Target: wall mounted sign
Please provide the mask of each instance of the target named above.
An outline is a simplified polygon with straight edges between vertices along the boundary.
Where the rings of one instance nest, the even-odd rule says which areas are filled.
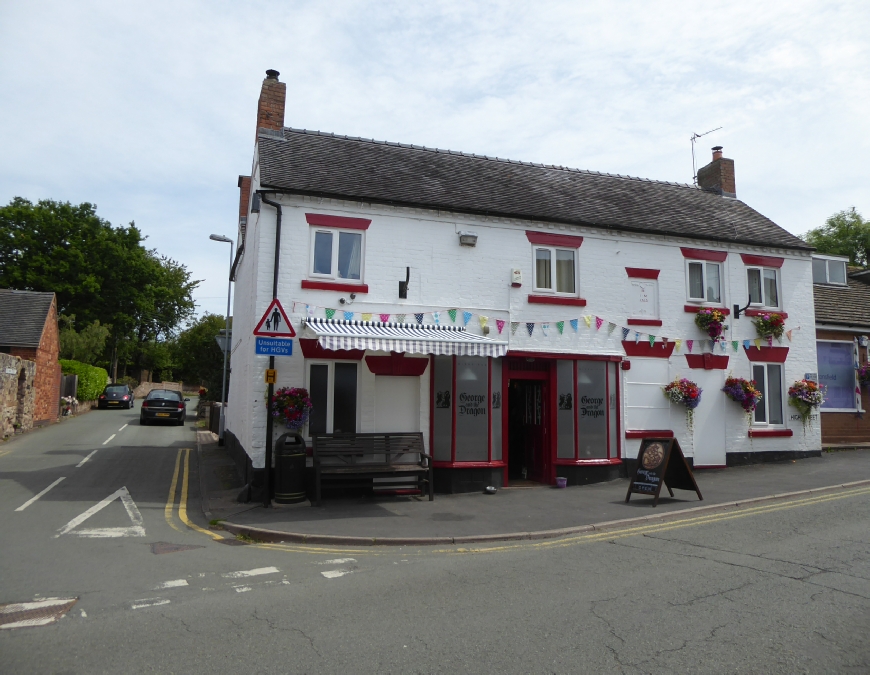
[[[272,301],[261,319],[256,326],[253,332],[254,336],[263,336],[289,338],[297,336],[291,324],[278,299],[277,298]]]
[[[626,495],[625,501],[628,502],[632,493],[654,496],[653,507],[657,506],[662,485],[666,486],[671,497],[674,497],[673,488],[697,492],[699,500],[703,498],[678,442],[675,438],[646,438],[641,444],[637,459],[637,466]]]
[[[256,338],[255,352],[257,355],[276,356],[292,356],[293,352],[293,339],[287,339],[260,337]]]

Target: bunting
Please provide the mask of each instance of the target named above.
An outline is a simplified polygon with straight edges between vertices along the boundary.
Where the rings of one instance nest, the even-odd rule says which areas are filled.
[[[559,321],[555,323],[557,324],[556,325],[559,335],[562,335],[564,330],[564,321]]]
[[[434,321],[436,325],[440,325],[440,312],[437,312],[437,311],[432,313]]]
[[[380,320],[385,323],[389,322],[390,316],[390,314],[379,314]]]
[[[325,310],[326,318],[331,320],[333,318],[336,311],[335,309],[328,308],[326,309]]]
[[[650,347],[653,347],[656,339],[654,335],[649,335],[648,338]]]
[[[682,339],[676,339],[675,342],[675,348],[677,352],[680,352],[682,343]]]
[[[589,315],[585,315],[583,318],[586,324],[587,328],[591,327],[591,323],[592,317]]]
[[[535,323],[533,322],[526,322],[526,327],[529,337],[532,337],[534,331]]]
[[[635,343],[637,344],[639,341],[640,337],[640,333],[637,331],[635,331]]]
[[[603,325],[603,319],[597,316],[595,316],[595,318],[596,330],[600,330],[601,326]]]
[[[754,343],[757,349],[760,350],[761,348],[761,338],[756,338],[754,341]]]
[[[499,334],[501,334],[505,325],[505,321],[497,318],[496,323],[497,329]]]
[[[541,329],[544,336],[547,337],[548,335],[549,325],[550,327],[549,323],[542,323],[541,325]]]
[[[578,332],[578,328],[579,320],[577,319],[570,319],[570,324],[572,328],[575,333]]]
[[[457,310],[455,309],[449,309],[448,311],[448,315],[449,315],[452,322],[455,323],[457,314]]]
[[[463,314],[463,322],[466,327],[473,315],[473,313],[468,311],[464,311]]]
[[[792,330],[788,330],[785,334],[790,342],[792,341],[792,335],[793,331]]]
[[[610,322],[608,324],[608,335],[611,335],[616,328],[618,326],[614,323]]]
[[[511,334],[513,337],[516,333],[517,329],[519,325],[519,322],[511,322]]]
[[[481,329],[483,329],[487,327],[488,321],[488,317],[480,315],[479,316],[479,322]]]
[[[397,314],[396,317],[398,323],[405,323],[406,315],[404,314]]]
[[[734,352],[738,352],[739,342],[736,340],[732,340],[731,343],[732,347]]]
[[[354,315],[354,311],[344,311],[343,314],[345,320],[349,321],[353,320]]]
[[[415,319],[418,324],[422,324],[423,322],[423,313],[415,313],[414,315]]]
[[[630,333],[630,329],[625,327],[622,327],[622,340],[625,341]]]
[[[687,349],[690,354],[692,352],[694,340],[688,339],[687,338],[686,343]]]
[[[361,318],[362,316],[362,320],[366,322],[370,322],[372,319],[372,314],[370,313],[362,313]]]

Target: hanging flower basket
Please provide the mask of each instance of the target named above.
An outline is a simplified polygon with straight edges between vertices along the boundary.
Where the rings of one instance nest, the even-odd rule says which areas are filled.
[[[695,317],[695,321],[696,325],[708,334],[711,339],[716,340],[722,338],[725,328],[725,316],[720,310],[707,308],[699,310]]]
[[[700,404],[702,391],[697,384],[685,378],[680,379],[678,378],[664,387],[663,388],[664,395],[673,403],[685,405],[687,412],[687,424],[690,432],[694,431],[694,410]]]
[[[794,383],[788,390],[789,405],[796,408],[800,414],[805,433],[809,422],[810,415],[821,406],[825,399],[826,387],[811,380],[803,379]]]
[[[285,427],[297,431],[302,428],[307,421],[313,406],[307,390],[303,388],[285,388],[278,389],[272,397],[270,404],[270,412],[272,416],[283,420]]]
[[[751,425],[752,417],[755,410],[759,402],[763,398],[761,392],[757,389],[755,381],[730,376],[726,378],[725,385],[722,390],[727,397],[741,405],[747,418],[747,423]]]
[[[866,386],[870,387],[870,364],[864,364],[864,365],[857,367],[857,374],[859,386]]]
[[[785,322],[782,316],[776,313],[766,313],[753,319],[752,323],[755,327],[759,337],[773,337],[777,339],[781,338],[784,332],[785,326]]]

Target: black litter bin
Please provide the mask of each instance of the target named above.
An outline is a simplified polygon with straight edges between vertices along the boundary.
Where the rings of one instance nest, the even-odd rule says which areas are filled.
[[[274,501],[281,504],[289,504],[302,502],[306,500],[305,480],[306,458],[306,444],[300,433],[293,432],[281,435],[276,441],[275,450]]]

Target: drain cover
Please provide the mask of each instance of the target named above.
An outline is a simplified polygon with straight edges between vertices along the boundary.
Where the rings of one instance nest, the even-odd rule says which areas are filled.
[[[181,545],[164,542],[155,542],[150,545],[152,553],[157,554],[164,554],[177,552],[201,548],[205,546],[195,545]]]
[[[63,616],[76,603],[78,598],[47,598],[39,601],[5,604],[0,606],[0,629],[10,629],[46,625],[54,622]]]

